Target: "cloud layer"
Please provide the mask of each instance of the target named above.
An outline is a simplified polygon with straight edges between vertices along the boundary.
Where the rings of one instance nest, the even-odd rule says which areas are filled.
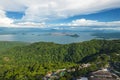
[[[53,19],[53,20],[60,19],[68,18],[73,16],[87,14],[95,13],[104,10],[114,8],[120,8],[120,0],[11,0],[1,0],[0,3],[0,26],[13,26],[11,27],[18,26],[40,26],[40,27],[45,25],[45,21],[46,22]],[[94,26],[95,25],[100,26],[104,25],[107,26],[116,26],[120,25],[120,21],[110,22],[102,22],[90,20],[82,19],[78,19],[80,20],[74,20],[68,25],[75,26]],[[6,18],[5,12],[7,11],[24,12],[25,14],[20,21],[19,19],[20,23],[16,23],[16,20],[11,19],[7,17]]]
[[[15,22],[11,19],[6,17],[8,16],[5,15],[5,11],[1,10],[0,11],[0,26],[8,26],[13,25],[13,22]]]
[[[34,21],[38,20],[38,21],[59,18],[66,18],[72,16],[83,14],[88,14],[97,12],[105,9],[118,8],[120,7],[120,0],[11,0],[13,1],[9,0],[2,0],[0,3],[0,7],[4,9],[2,10],[9,11],[21,11],[25,12],[25,17],[24,15],[23,20],[28,21]]]
[[[109,27],[112,26],[110,27],[116,26],[120,26],[120,21],[116,21],[108,22],[100,22],[96,20],[92,20],[80,19],[76,19],[78,20],[73,20],[72,22],[67,25],[72,26],[101,26],[99,27],[103,26],[107,26]]]

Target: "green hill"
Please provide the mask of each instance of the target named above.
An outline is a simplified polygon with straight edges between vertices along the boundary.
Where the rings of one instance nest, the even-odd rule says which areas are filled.
[[[38,77],[40,78],[38,80],[39,80],[42,75],[44,75],[49,71],[53,71],[62,68],[68,68],[76,65],[80,63],[90,63],[95,64],[99,62],[102,64],[96,64],[100,66],[104,66],[102,62],[106,62],[104,64],[108,63],[108,61],[115,62],[120,62],[120,40],[90,40],[92,41],[87,41],[78,43],[66,44],[58,44],[47,42],[39,42],[23,46],[25,44],[19,45],[17,45],[11,46],[15,48],[12,48],[8,47],[3,44],[5,48],[9,48],[9,50],[7,51],[1,52],[0,57],[0,68],[2,68],[2,70],[0,72],[0,79],[11,80],[37,80]],[[115,56],[118,55],[119,55],[119,56]],[[17,47],[14,47],[15,46]]]
[[[28,44],[29,43],[21,42],[9,41],[0,41],[0,52],[5,51],[6,51],[11,48],[18,46],[24,46]]]

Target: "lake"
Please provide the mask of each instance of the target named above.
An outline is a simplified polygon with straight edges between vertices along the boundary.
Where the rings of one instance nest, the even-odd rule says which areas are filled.
[[[64,44],[76,42],[89,41],[87,40],[96,39],[100,37],[96,35],[95,36],[96,32],[90,31],[75,31],[63,30],[59,31],[55,30],[39,30],[29,29],[25,30],[19,29],[15,30],[17,29],[4,29],[6,30],[1,30],[0,35],[0,41],[15,41],[30,42],[30,43],[37,42],[41,42],[39,41],[46,42],[52,42],[62,44]]]

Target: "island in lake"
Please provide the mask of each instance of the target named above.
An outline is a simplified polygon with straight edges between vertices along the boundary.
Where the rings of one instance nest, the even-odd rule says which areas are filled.
[[[74,38],[80,37],[78,34],[74,33],[63,33],[57,32],[55,33],[50,33],[50,35],[57,36],[65,36],[76,37]]]

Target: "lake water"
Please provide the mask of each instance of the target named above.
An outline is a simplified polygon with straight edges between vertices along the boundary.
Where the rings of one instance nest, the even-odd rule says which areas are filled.
[[[63,44],[71,43],[76,42],[78,42],[90,40],[96,38],[93,36],[91,36],[91,32],[67,32],[64,34],[70,34],[74,35],[75,34],[80,35],[77,37],[73,37],[65,35],[63,34],[65,33],[57,32],[57,35],[56,32],[27,32],[29,33],[24,33],[10,34],[1,34],[0,37],[0,41],[16,41],[31,42],[41,42],[39,41],[48,42],[53,42]]]
[[[95,37],[97,36],[92,36],[93,33],[97,33],[96,32],[88,31],[89,32],[85,31],[66,31],[68,30],[64,31],[60,31],[52,30],[53,31],[49,30],[51,31],[47,30],[38,30],[34,29],[36,30],[29,29],[31,30],[18,29],[20,30],[16,29],[18,30],[14,29],[4,29],[6,30],[1,30],[0,35],[0,41],[16,41],[29,42],[33,43],[34,42],[41,42],[39,41],[46,42],[53,42],[55,43],[64,44],[76,42],[88,41],[89,40],[97,38]],[[77,37],[73,35],[77,34]]]

